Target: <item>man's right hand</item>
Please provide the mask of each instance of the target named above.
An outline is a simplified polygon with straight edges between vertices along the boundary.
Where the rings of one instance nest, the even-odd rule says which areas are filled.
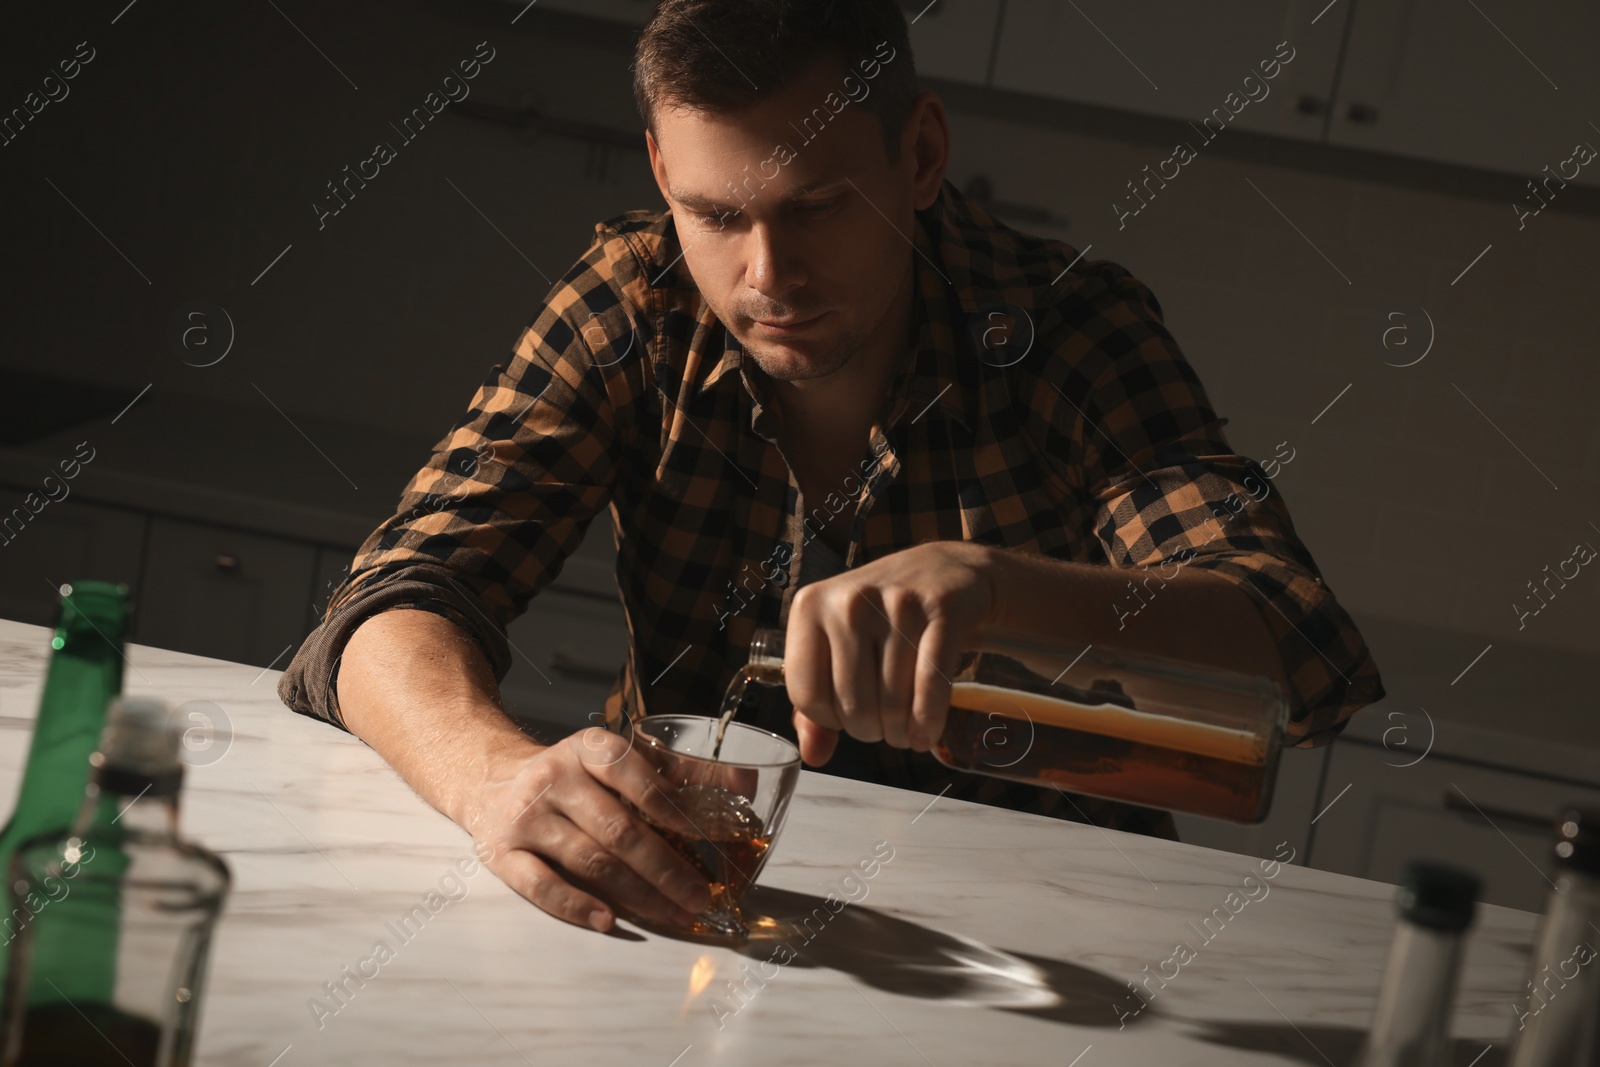
[[[486,866],[514,890],[550,915],[603,932],[610,931],[618,911],[662,924],[685,925],[711,905],[708,881],[627,805],[631,803],[662,827],[691,834],[696,831],[675,805],[675,788],[625,738],[591,726],[549,747],[517,751],[493,764],[488,779],[470,791],[461,823],[477,841],[494,849]]]

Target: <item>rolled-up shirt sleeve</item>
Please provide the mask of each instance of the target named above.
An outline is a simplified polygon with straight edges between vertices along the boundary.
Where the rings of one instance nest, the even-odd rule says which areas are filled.
[[[535,319],[519,336],[508,363],[494,366],[453,428],[434,447],[430,460],[405,485],[395,512],[366,538],[342,583],[331,594],[321,622],[303,643],[278,683],[279,698],[293,710],[345,728],[336,700],[336,669],[350,635],[370,616],[394,608],[428,609],[452,621],[482,648],[499,684],[513,662],[504,629],[560,571],[592,520],[611,500],[621,456],[631,442],[635,403],[645,391],[647,318],[623,297],[623,286],[637,284],[639,268],[622,240],[601,226],[589,251],[552,287]]]
[[[1245,589],[1271,632],[1282,659],[1290,713],[1285,744],[1311,748],[1333,741],[1353,712],[1385,696],[1376,665],[1356,625],[1335,597],[1294,528],[1278,477],[1296,453],[1292,442],[1282,442],[1265,464],[1234,452],[1195,372],[1163,324],[1159,305],[1146,287],[1120,267],[1106,263],[1085,322],[1092,323],[1095,357],[1075,360],[1089,375],[1069,376],[1058,418],[1081,443],[1081,483],[1098,540],[1113,566],[1152,569],[1156,577],[1172,578],[1180,567],[1205,568]]]

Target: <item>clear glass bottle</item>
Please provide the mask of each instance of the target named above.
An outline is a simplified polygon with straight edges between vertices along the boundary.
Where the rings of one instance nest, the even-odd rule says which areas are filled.
[[[150,697],[117,697],[112,701],[101,745],[89,761],[94,769],[71,832],[26,841],[12,858],[8,877],[19,894],[31,894],[46,901],[19,937],[0,1009],[6,1028],[0,1063],[6,1067],[42,1067],[47,1064],[182,1067],[190,1062],[205,982],[211,936],[230,885],[229,869],[217,855],[178,837],[178,799],[184,770],[180,757],[180,728],[165,701]]]
[[[1407,864],[1396,900],[1399,917],[1380,989],[1373,1023],[1354,1062],[1357,1067],[1446,1067],[1451,1062],[1452,1044],[1450,1032],[1463,933],[1472,922],[1481,885],[1475,874],[1431,861],[1414,860]]]
[[[991,633],[962,655],[953,678],[946,727],[931,752],[949,768],[1135,804],[1244,823],[1261,822],[1269,811],[1289,708],[1276,680],[1135,653],[1066,650],[1016,636]],[[768,685],[783,685],[784,630],[763,627],[754,632],[745,678]]]
[[[1557,817],[1554,849],[1556,875],[1534,952],[1525,1001],[1516,1008],[1517,1028],[1509,1067],[1600,1067],[1600,959],[1595,958],[1600,945],[1600,810],[1569,807]]]
[[[48,832],[66,832],[80,808],[89,774],[88,760],[101,734],[109,701],[121,690],[129,609],[128,588],[122,584],[85,580],[62,585],[48,664],[28,756],[14,810],[0,837],[0,872],[4,871],[21,842]],[[9,879],[0,878],[0,918],[11,917],[12,923],[0,926],[0,989],[2,985],[20,920],[25,926],[33,913],[27,897],[13,898]]]

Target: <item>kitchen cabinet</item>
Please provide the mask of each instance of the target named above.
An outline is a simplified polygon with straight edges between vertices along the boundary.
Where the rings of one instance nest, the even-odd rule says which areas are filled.
[[[1496,170],[1534,180],[1547,165],[1556,173],[1581,140],[1600,148],[1594,103],[1600,96],[1600,67],[1594,60],[1595,43],[1600,40],[1600,6],[1541,0],[1464,4],[1448,0],[1404,0],[1355,6],[1329,136],[1329,143]],[[1577,184],[1600,185],[1599,161],[1580,169],[1570,164],[1565,173]],[[1520,201],[1528,189],[1521,182],[1508,184],[1508,201]],[[1561,181],[1551,179],[1550,190],[1558,195]]]
[[[49,502],[34,515],[22,503],[27,494],[39,490],[8,486],[0,488],[0,499],[7,507],[1,518],[11,518],[15,507],[32,518],[6,523],[0,539],[0,617],[42,625],[54,625],[59,599],[57,588],[61,583],[85,577],[127,583],[137,599],[146,520],[140,513],[83,502],[70,498]],[[138,622],[136,602],[134,622]]]
[[[314,584],[307,604],[306,633],[322,622],[330,597],[348,573],[356,553],[354,550],[330,546],[319,546],[316,551]]]
[[[306,632],[304,605],[311,596],[317,557],[312,545],[171,518],[154,517],[150,520],[148,556],[142,577],[143,590],[134,637],[141,643],[266,667],[274,663],[281,669]]]
[[[630,637],[620,600],[614,596],[607,600],[548,587],[533,598],[527,611],[506,629],[513,663],[501,685],[501,694],[506,710],[514,719],[552,724],[568,732],[604,722],[598,715],[626,659]]]
[[[595,516],[591,521],[579,546],[564,561],[560,572],[548,587],[620,603],[615,574],[617,556],[614,525],[607,510]]]
[[[1600,186],[1600,162],[1574,151],[1579,142],[1600,146],[1590,103],[1600,96],[1600,67],[1593,62],[1593,43],[1600,38],[1600,7],[1533,0],[1527,3],[1461,4],[1446,0],[1347,4],[1313,0],[1251,0],[1222,9],[1167,0],[1130,4],[1101,0],[1006,0],[991,84],[997,88],[1175,119],[1198,126],[1214,107],[1230,127],[1425,160],[1504,172],[1524,179],[1508,186],[1508,201],[1539,207],[1523,182],[1543,178],[1540,195],[1547,202],[1568,182]],[[1281,41],[1294,53],[1270,82],[1260,78],[1258,62],[1272,59]],[[1251,87],[1252,100],[1242,81],[1251,73],[1269,90]]]
[[[1320,869],[1398,883],[1404,863],[1412,857],[1427,857],[1459,865],[1475,872],[1483,881],[1483,901],[1540,912],[1550,887],[1553,820],[1561,804],[1600,805],[1600,789],[1432,755],[1412,765],[1393,751],[1340,738],[1333,746],[1321,802],[1326,808],[1313,831],[1310,864]]]
[[[1307,140],[1322,140],[1328,103],[1332,96],[1348,4],[1327,4],[1325,0],[1252,0],[1226,5],[1197,5],[1174,0],[1132,3],[1094,0],[1065,4],[1055,0],[1008,0],[1002,16],[992,84],[995,88],[1161,116],[1199,124],[1218,109],[1205,137],[1198,129],[1189,143],[1197,152],[1219,129],[1238,128]]]

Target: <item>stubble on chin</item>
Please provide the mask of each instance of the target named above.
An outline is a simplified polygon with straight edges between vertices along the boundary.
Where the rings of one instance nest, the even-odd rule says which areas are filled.
[[[849,363],[853,349],[847,338],[840,338],[831,349],[824,349],[820,356],[798,357],[791,352],[776,354],[769,351],[763,354],[757,346],[745,344],[745,350],[765,375],[773,381],[786,382],[805,381],[824,377],[841,369]]]

